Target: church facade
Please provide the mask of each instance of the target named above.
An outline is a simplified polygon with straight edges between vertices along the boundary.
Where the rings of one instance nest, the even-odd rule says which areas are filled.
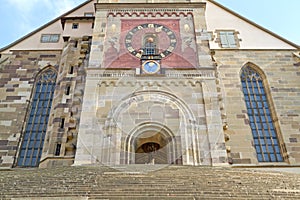
[[[212,0],[127,0],[89,0],[8,46],[1,49],[0,66],[0,167],[44,167],[98,164],[110,165],[147,164],[157,164],[227,166],[231,165],[254,166],[300,166],[300,50],[299,46],[246,19]]]

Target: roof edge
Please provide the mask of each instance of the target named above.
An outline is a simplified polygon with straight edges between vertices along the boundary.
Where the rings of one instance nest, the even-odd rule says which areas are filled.
[[[4,51],[17,44],[23,40],[29,38],[29,37],[43,29],[52,24],[58,20],[59,20],[65,16],[71,13],[81,7],[89,3],[94,0],[86,0],[86,1],[72,9],[66,12],[52,20],[38,28],[22,37],[0,49],[0,52]]]
[[[258,24],[250,20],[245,17],[244,17],[236,12],[226,7],[219,3],[214,0],[205,0],[216,5],[230,13],[239,18],[243,20],[260,29],[275,37],[296,48],[296,49],[300,49],[300,45],[297,44],[288,40],[281,36]]]
[[[292,42],[273,32],[252,21],[230,9],[217,2],[214,0],[206,0],[211,3],[212,3],[229,12],[239,18],[262,30],[281,40],[294,47],[297,49],[300,49],[300,46],[295,43]],[[25,39],[31,36],[41,30],[65,16],[71,13],[81,7],[89,3],[94,0],[86,0],[85,2],[81,4],[52,20],[38,28],[33,31],[29,33],[17,40],[0,49],[0,52],[4,51],[15,45]]]

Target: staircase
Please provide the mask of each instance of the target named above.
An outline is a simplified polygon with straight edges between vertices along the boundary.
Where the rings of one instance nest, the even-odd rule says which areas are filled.
[[[0,171],[0,199],[44,199],[51,200],[70,199],[74,200],[97,199],[186,199],[275,199],[300,199],[300,174],[278,172],[260,171],[253,169],[210,167],[176,166],[158,165],[133,165],[109,167],[108,166],[98,166],[64,167],[41,169],[13,169]]]

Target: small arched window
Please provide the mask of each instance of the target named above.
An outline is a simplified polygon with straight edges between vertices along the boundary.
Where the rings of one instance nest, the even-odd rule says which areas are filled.
[[[241,77],[242,89],[244,94],[247,111],[249,118],[250,126],[252,131],[254,146],[256,150],[257,158],[259,162],[282,162],[283,159],[280,148],[280,143],[277,130],[274,125],[273,120],[274,118],[270,110],[270,105],[268,101],[266,90],[264,83],[263,76],[256,70],[250,65],[246,65],[248,66],[243,67],[241,73]]]
[[[142,54],[147,55],[153,55],[157,54],[157,36],[154,34],[147,34],[144,36],[143,43],[144,49],[144,53]]]
[[[52,103],[53,95],[55,89],[57,73],[54,69],[48,68],[40,73],[37,77],[35,81],[32,98],[29,107],[28,115],[23,136],[22,139],[22,143],[19,152],[19,156],[17,162],[17,166],[28,167],[34,167],[38,166],[41,157],[48,121]]]

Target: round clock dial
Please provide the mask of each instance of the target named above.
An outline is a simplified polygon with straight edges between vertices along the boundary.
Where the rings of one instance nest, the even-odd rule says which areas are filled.
[[[147,60],[149,61],[144,62],[142,66],[143,71],[147,73],[152,74],[157,73],[160,69],[160,65],[157,61],[151,60]]]
[[[176,47],[177,41],[175,33],[167,27],[163,25],[159,24],[149,23],[145,23],[147,24],[142,24],[130,30],[125,37],[125,45],[127,50],[134,56],[138,58],[142,58],[142,54],[140,50],[140,49],[144,47],[140,46],[139,48],[134,48],[132,42],[133,41],[135,36],[140,32],[147,32],[155,34],[164,36],[168,43],[167,48],[160,51],[158,54],[160,58],[163,58],[171,54],[172,52]]]

